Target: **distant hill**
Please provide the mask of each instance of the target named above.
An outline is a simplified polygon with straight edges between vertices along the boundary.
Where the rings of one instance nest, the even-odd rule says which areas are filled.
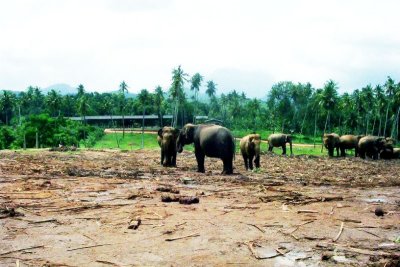
[[[45,88],[42,88],[41,90],[43,94],[47,94],[49,92],[54,89],[56,91],[62,95],[72,95],[77,93],[77,89],[67,84],[63,84],[62,83],[58,84],[55,84]]]

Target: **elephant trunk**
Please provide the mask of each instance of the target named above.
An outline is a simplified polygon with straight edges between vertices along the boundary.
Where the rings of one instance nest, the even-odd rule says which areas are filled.
[[[290,147],[290,151],[291,155],[293,155],[292,146],[292,141],[289,142]]]

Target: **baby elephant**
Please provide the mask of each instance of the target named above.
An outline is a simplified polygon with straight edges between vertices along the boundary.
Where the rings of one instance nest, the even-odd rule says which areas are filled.
[[[291,135],[283,134],[272,134],[268,137],[268,141],[269,145],[268,151],[272,152],[274,146],[275,147],[282,147],[282,151],[283,151],[282,155],[286,155],[286,143],[289,143],[291,155],[293,155],[292,148],[292,137]]]
[[[253,157],[254,159],[254,163],[257,169],[258,168],[260,167],[260,148],[261,138],[259,134],[251,134],[242,138],[240,142],[240,148],[244,161],[246,170],[251,169],[249,170],[253,170]]]
[[[176,155],[177,157],[176,142],[180,131],[172,127],[167,127],[167,126],[160,129],[159,128],[157,139],[159,146],[160,144],[161,150],[161,165],[166,166],[164,167],[171,166],[176,167]]]

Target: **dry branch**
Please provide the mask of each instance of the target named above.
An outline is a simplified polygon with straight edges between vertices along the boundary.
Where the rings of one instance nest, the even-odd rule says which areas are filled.
[[[6,252],[0,253],[0,256],[11,254],[11,253],[23,251],[33,249],[39,248],[43,248],[45,246],[41,245],[38,245],[40,246],[34,246],[21,249],[14,250]]]
[[[344,226],[344,222],[342,222],[340,228],[339,232],[335,238],[334,237],[333,242],[336,242],[339,238],[343,231]]]
[[[168,238],[164,240],[166,241],[173,241],[187,238],[192,237],[196,237],[201,235],[197,233],[195,234],[193,234],[185,236],[178,237],[172,238]]]

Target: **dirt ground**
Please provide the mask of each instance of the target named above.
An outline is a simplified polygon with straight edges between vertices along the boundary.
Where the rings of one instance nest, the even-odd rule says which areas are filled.
[[[263,155],[261,159],[262,169],[257,172],[246,172],[241,157],[236,155],[234,175],[221,176],[222,164],[218,159],[206,159],[206,174],[197,173],[194,154],[188,152],[178,155],[178,168],[165,168],[159,165],[159,151],[138,151],[126,152],[104,151],[55,152],[43,151],[24,153],[3,150],[0,155],[0,266],[224,266],[366,266],[399,266],[400,244],[393,241],[400,237],[400,161],[375,161],[356,158],[334,159],[306,156],[285,157],[272,154]],[[161,196],[197,196],[200,203],[187,205],[176,202],[161,202]],[[383,208],[384,216],[375,215],[376,208]],[[159,192],[172,189],[180,190],[179,194]]]

